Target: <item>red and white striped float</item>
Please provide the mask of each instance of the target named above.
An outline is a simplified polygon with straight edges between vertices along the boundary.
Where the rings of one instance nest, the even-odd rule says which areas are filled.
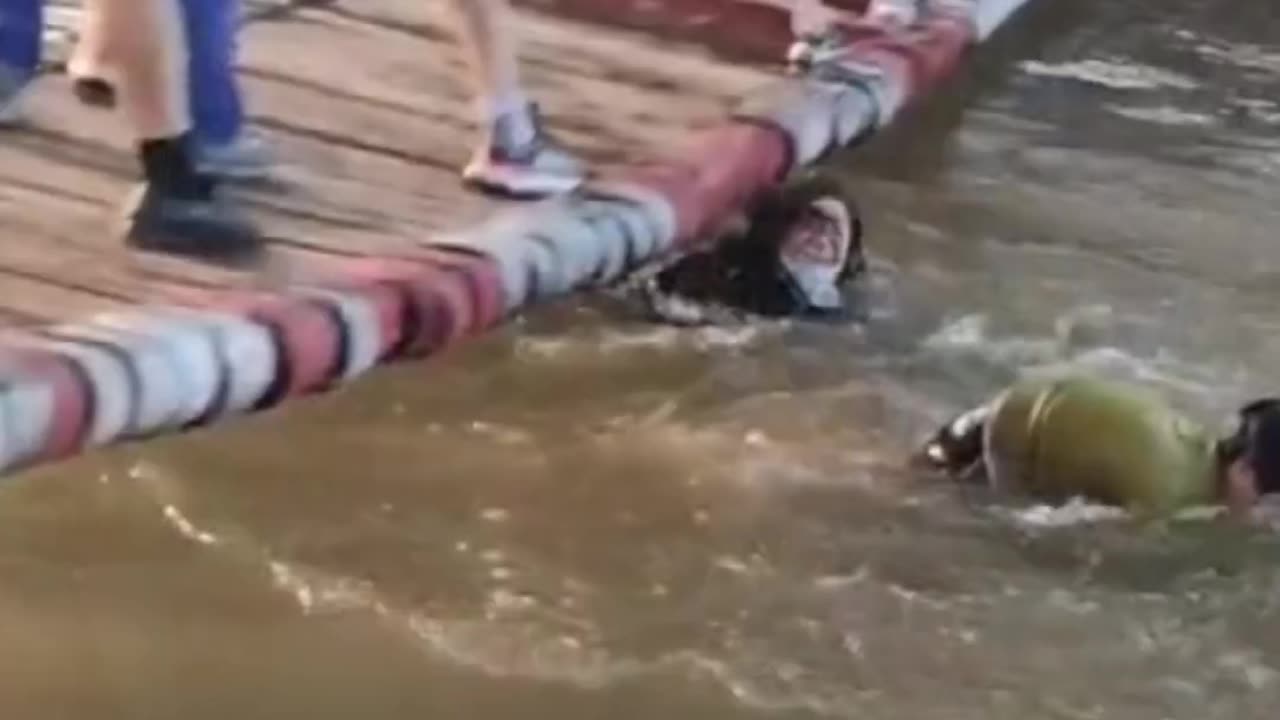
[[[349,381],[385,361],[436,353],[536,302],[581,288],[611,282],[639,265],[697,242],[763,191],[841,147],[879,131],[958,66],[965,52],[987,38],[1028,0],[925,0],[917,14],[911,1],[875,0],[871,12],[848,28],[849,42],[837,58],[805,76],[786,77],[742,102],[734,114],[672,155],[621,171],[568,197],[503,212],[464,232],[424,240],[414,257],[343,261],[327,277],[268,293],[212,293],[179,303],[87,318],[83,322],[0,338],[0,470],[66,456],[86,447],[202,424]]]

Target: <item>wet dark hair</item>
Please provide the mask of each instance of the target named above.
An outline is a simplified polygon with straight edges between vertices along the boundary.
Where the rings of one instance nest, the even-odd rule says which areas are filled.
[[[1224,466],[1243,458],[1255,473],[1258,493],[1264,495],[1280,492],[1280,398],[1262,398],[1246,405],[1238,411],[1239,423],[1236,433],[1220,442],[1219,455]]]

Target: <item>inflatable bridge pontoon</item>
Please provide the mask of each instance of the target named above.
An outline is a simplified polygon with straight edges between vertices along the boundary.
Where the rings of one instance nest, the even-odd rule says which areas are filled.
[[[267,292],[194,292],[182,301],[94,315],[74,323],[10,332],[0,339],[0,469],[9,470],[73,455],[84,449],[201,426],[350,381],[384,362],[432,355],[499,324],[525,308],[552,297],[608,283],[653,260],[685,250],[761,193],[822,158],[891,124],[903,108],[925,96],[1027,0],[925,0],[921,14],[908,24],[865,22],[847,28],[848,43],[836,57],[805,74],[783,77],[741,102],[737,110],[668,157],[619,170],[567,197],[509,209],[463,232],[424,239],[411,256],[345,259],[328,277]]]

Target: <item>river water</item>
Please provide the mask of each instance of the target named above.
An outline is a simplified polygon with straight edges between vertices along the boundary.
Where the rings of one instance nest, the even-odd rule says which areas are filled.
[[[777,323],[683,330],[649,325],[619,296],[570,299],[436,361],[398,367],[337,393],[214,431],[112,451],[14,478],[0,493],[0,716],[7,718],[729,718],[1232,718],[1274,718],[1280,698],[1280,542],[1203,517],[1147,529],[1089,505],[1051,508],[928,484],[900,470],[900,459],[932,424],[1022,373],[1077,367],[1155,385],[1196,416],[1215,423],[1246,397],[1280,387],[1280,257],[1275,228],[1280,227],[1280,18],[1270,4],[1191,0],[1141,3],[1047,0],[981,55],[960,83],[872,145],[837,161],[866,210],[874,273],[859,291],[863,321],[838,327]]]

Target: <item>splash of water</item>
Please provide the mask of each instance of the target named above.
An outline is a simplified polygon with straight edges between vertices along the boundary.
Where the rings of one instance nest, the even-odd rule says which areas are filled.
[[[1025,61],[1018,66],[1027,74],[1042,77],[1069,79],[1117,90],[1152,90],[1164,88],[1180,90],[1192,90],[1200,85],[1191,78],[1171,71],[1139,63],[1116,60],[1092,59],[1058,64],[1035,61]]]
[[[1057,528],[1113,522],[1129,519],[1130,515],[1122,509],[1088,501],[1082,498],[1073,498],[1064,504],[1057,506],[1045,504],[1037,504],[1024,508],[1000,511],[1017,525],[1027,528]]]

